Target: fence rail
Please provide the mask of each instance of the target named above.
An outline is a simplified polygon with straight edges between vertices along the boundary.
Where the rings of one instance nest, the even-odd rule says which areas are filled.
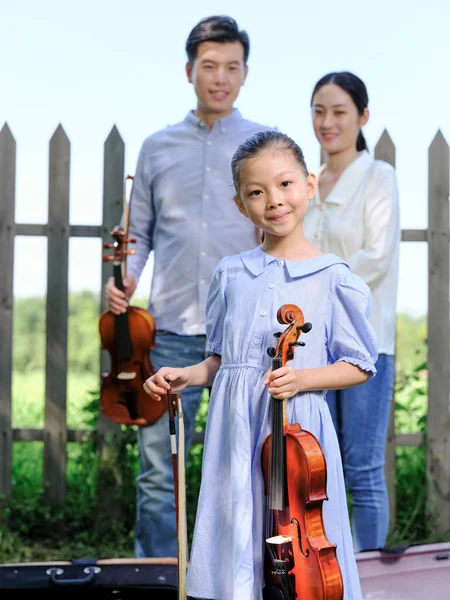
[[[102,441],[108,433],[119,434],[119,426],[101,417],[96,431],[68,430],[66,423],[68,283],[69,238],[76,237],[109,239],[111,231],[122,217],[125,146],[117,128],[113,127],[104,145],[103,204],[103,223],[99,225],[73,225],[69,224],[70,186],[70,142],[63,128],[59,125],[49,143],[49,215],[47,224],[15,223],[16,142],[7,124],[0,130],[0,455],[0,498],[7,498],[11,495],[13,442],[44,441],[44,460],[45,502],[51,505],[64,503],[66,487],[66,446],[68,442],[85,442],[95,437],[102,453]],[[428,229],[402,229],[402,242],[428,242],[428,403],[426,436],[421,433],[399,434],[395,432],[393,410],[391,416],[386,453],[386,472],[390,494],[391,522],[395,522],[395,451],[398,446],[426,446],[428,470],[430,474],[427,493],[430,506],[435,507],[438,517],[435,534],[439,535],[450,529],[450,509],[449,318],[449,147],[439,130],[429,148],[428,159]],[[14,245],[15,236],[43,236],[48,238],[45,423],[43,429],[12,428],[12,344]],[[386,161],[395,167],[395,146],[385,130],[375,147],[375,157]],[[108,267],[103,264],[101,282],[102,288],[109,275]],[[102,351],[100,371],[106,370],[108,358]],[[193,442],[197,443],[203,440],[202,434],[195,434]],[[99,315],[105,308],[102,295]]]

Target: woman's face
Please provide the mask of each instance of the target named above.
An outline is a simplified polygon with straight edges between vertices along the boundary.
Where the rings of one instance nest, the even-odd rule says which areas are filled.
[[[336,84],[330,83],[320,88],[313,97],[312,108],[312,115],[314,132],[323,150],[329,154],[338,154],[351,148],[356,149],[356,142],[360,129],[368,122],[369,112],[367,107],[361,116],[350,95]]]

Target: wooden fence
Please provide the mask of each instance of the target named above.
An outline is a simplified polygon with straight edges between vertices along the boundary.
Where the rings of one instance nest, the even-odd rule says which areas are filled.
[[[122,214],[125,146],[117,128],[113,127],[104,145],[103,222],[100,226],[69,224],[70,142],[62,127],[58,126],[49,144],[49,215],[47,224],[15,224],[16,144],[9,127],[5,123],[0,134],[0,499],[11,495],[13,442],[44,441],[44,460],[45,502],[51,505],[64,503],[66,484],[66,445],[68,441],[83,442],[94,433],[67,429],[66,418],[68,291],[68,250],[70,237],[98,238],[109,241],[112,228],[119,223]],[[426,438],[421,433],[399,434],[395,433],[392,413],[387,446],[386,469],[390,494],[392,523],[395,519],[395,450],[397,446],[425,446],[427,453],[427,493],[430,507],[434,508],[438,516],[435,536],[450,530],[450,479],[449,346],[449,147],[439,130],[428,151],[428,229],[402,230],[402,242],[428,242],[428,405]],[[46,236],[48,241],[47,298],[46,313],[46,374],[45,423],[43,429],[13,429],[11,419],[12,393],[12,341],[14,244],[15,236]],[[375,148],[375,156],[395,166],[395,146],[385,130]],[[108,433],[118,434],[121,428],[102,417],[95,435],[100,444]],[[110,273],[110,264],[102,266],[102,288]],[[106,356],[102,351],[101,370],[107,369]],[[100,312],[105,309],[102,295]],[[202,440],[198,435],[194,442]]]

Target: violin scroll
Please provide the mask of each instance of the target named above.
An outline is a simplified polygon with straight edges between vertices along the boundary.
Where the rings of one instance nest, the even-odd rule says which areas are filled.
[[[119,226],[117,226],[112,230],[111,235],[115,240],[114,242],[105,242],[102,246],[106,249],[115,249],[112,255],[103,254],[102,258],[103,262],[113,261],[117,264],[123,263],[126,256],[129,255],[134,255],[136,251],[135,249],[128,249],[127,247],[129,243],[136,243],[136,238],[128,238],[124,229]]]
[[[299,338],[302,333],[308,333],[312,328],[312,324],[305,321],[303,311],[297,306],[293,304],[285,304],[278,309],[277,314],[277,319],[279,323],[285,324],[289,324],[285,331],[280,334],[274,334],[279,339],[273,355],[268,349],[269,356],[277,357],[281,358],[283,367],[287,361],[294,359],[294,348],[297,346],[305,346],[304,342],[300,342]]]

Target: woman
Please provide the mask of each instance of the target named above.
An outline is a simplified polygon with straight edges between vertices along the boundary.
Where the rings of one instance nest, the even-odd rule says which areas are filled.
[[[312,93],[311,103],[314,132],[327,158],[319,173],[318,190],[306,216],[304,228],[306,236],[318,249],[335,254],[346,260],[354,274],[358,275],[368,284],[372,293],[371,322],[377,338],[379,356],[376,364],[377,376],[356,388],[327,392],[327,398],[339,438],[347,487],[351,495],[353,536],[355,552],[382,548],[385,544],[389,526],[389,502],[384,470],[385,449],[394,382],[395,362],[396,301],[397,295],[400,231],[398,194],[395,170],[388,163],[371,158],[361,130],[369,119],[367,88],[361,79],[349,72],[328,73],[318,81]]]

